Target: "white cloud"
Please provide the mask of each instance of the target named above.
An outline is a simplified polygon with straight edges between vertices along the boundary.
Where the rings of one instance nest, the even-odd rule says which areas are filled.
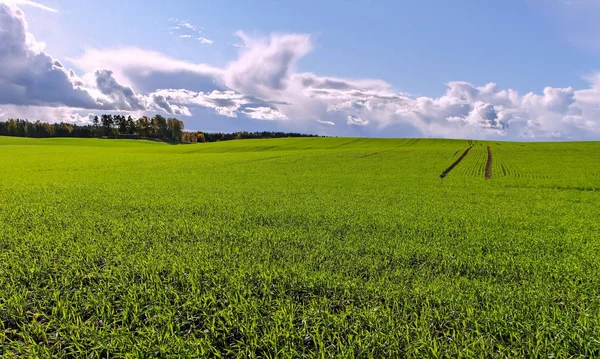
[[[171,58],[161,53],[134,48],[121,48],[108,50],[89,49],[79,58],[70,60],[78,66],[88,72],[93,71],[98,68],[108,68],[112,70],[116,79],[140,92],[151,92],[163,88],[178,88],[199,91],[211,91],[215,89],[225,90],[224,79],[224,70],[203,64],[196,64]]]
[[[317,123],[323,124],[331,126],[335,126],[335,123],[331,121],[317,120]]]
[[[54,123],[64,122],[78,124],[86,124],[90,123],[93,116],[88,109],[75,109],[68,107],[27,106],[4,105],[5,112],[4,119],[15,118],[28,119],[34,121],[38,120],[43,122]]]
[[[241,111],[252,119],[267,120],[287,120],[287,117],[275,109],[270,107],[248,107]]]
[[[197,107],[215,110],[217,114],[228,117],[238,117],[239,113],[254,119],[271,120],[284,120],[288,118],[281,113],[272,105],[267,102],[251,96],[247,96],[233,91],[228,91],[196,92],[183,89],[159,89],[150,95],[156,105],[169,113],[177,113],[168,109],[171,108],[179,108],[183,114],[189,113],[189,107]]]
[[[180,21],[182,22],[179,22],[179,26],[185,28],[195,31],[197,31],[197,27],[193,25],[192,25],[188,22],[184,21]]]
[[[346,118],[346,123],[349,125],[365,126],[369,124],[369,121],[367,120],[362,120],[361,118],[350,115],[349,114]]]
[[[213,44],[213,41],[204,37],[198,37],[197,40],[201,42],[203,44]]]
[[[227,86],[242,92],[258,96],[269,95],[274,91],[280,91],[286,89],[290,80],[296,61],[309,52],[312,48],[310,37],[306,35],[296,34],[274,35],[266,39],[260,39],[252,38],[242,32],[236,33],[243,41],[245,45],[239,58],[228,66],[225,72]]]
[[[73,71],[65,68],[62,63],[43,52],[44,45],[36,40],[32,34],[28,32],[24,14],[20,9],[14,6],[0,3],[0,27],[6,31],[0,31],[0,103],[27,106],[46,106],[57,107],[66,106],[76,108],[115,110],[138,110],[143,108],[142,103],[131,88],[121,85],[113,78],[111,70],[100,70],[79,78]]]
[[[163,54],[135,48],[107,49],[89,49],[79,58],[70,60],[87,73],[80,77],[43,52],[43,44],[37,41],[28,33],[22,12],[2,10],[0,14],[0,25],[9,31],[0,32],[0,97],[0,104],[67,107],[76,108],[78,114],[85,116],[81,109],[119,109],[133,113],[154,110],[176,115],[193,116],[200,109],[207,109],[220,116],[282,121],[282,128],[301,128],[309,132],[320,129],[325,125],[342,134],[452,137],[530,139],[578,138],[583,139],[600,138],[600,74],[589,77],[589,88],[581,89],[547,87],[541,94],[529,93],[522,95],[511,89],[501,89],[494,83],[478,86],[465,82],[449,82],[444,94],[437,97],[415,96],[395,91],[392,85],[380,79],[349,79],[324,76],[296,70],[296,63],[313,49],[311,37],[305,34],[275,34],[257,39],[242,32],[236,33],[243,43],[238,58],[222,68],[178,60]],[[180,29],[199,31],[194,25],[175,19],[174,24]]]
[[[505,129],[506,125],[505,123],[498,119],[498,114],[495,107],[492,104],[481,101],[475,101],[467,115],[463,116],[450,116],[446,119],[451,122],[463,122],[465,125],[478,126],[485,128]]]
[[[168,99],[164,96],[159,94],[152,94],[149,98],[154,106],[159,109],[169,114],[179,115],[190,116],[192,115],[190,111],[187,107],[183,106],[179,106],[174,104],[169,103]]]
[[[4,31],[0,31],[0,103],[28,105],[58,105],[62,104],[77,107],[96,107],[95,101],[88,93],[72,83],[69,73],[59,61],[55,60],[43,52],[44,44],[37,41],[27,30],[27,25],[23,12],[12,5],[0,3],[0,26]]]
[[[219,91],[215,90],[209,93],[197,92],[181,89],[164,89],[153,92],[152,96],[157,96],[161,98],[166,102],[170,104],[175,104],[181,106],[197,106],[214,110],[219,115],[230,117],[237,117],[237,112],[241,106],[248,103],[243,96],[232,91]]]
[[[173,23],[177,25],[170,27],[173,29],[179,29],[184,28],[193,31],[198,31],[198,27],[193,25],[188,21],[186,20],[182,20],[175,18],[170,18],[168,22]]]
[[[200,43],[209,45],[213,44],[213,40],[209,39],[204,36],[197,36],[203,32],[196,26],[187,21],[174,18],[169,19],[168,21],[175,24],[175,26],[168,27],[171,31],[168,33],[175,36],[177,32],[179,38],[196,38]]]
[[[109,103],[116,109],[127,111],[138,110],[143,110],[147,107],[144,103],[144,99],[140,96],[136,95],[130,87],[119,84],[113,76],[112,70],[103,69],[101,70],[96,70],[94,74],[96,79],[96,86],[105,97],[109,99]],[[96,101],[101,101],[100,99]]]

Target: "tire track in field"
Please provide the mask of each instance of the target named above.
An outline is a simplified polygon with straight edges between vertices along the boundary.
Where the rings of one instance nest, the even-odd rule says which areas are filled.
[[[470,147],[466,149],[462,155],[453,163],[445,170],[440,174],[440,178],[442,178],[442,179],[446,177],[452,169],[453,169],[466,157],[473,146],[470,146]]]
[[[380,151],[366,154],[359,156],[355,157],[358,158],[363,158],[377,155],[383,153],[391,151],[392,150],[382,150],[384,151]]]
[[[488,157],[485,170],[485,178],[487,179],[491,179],[492,177],[492,154],[491,149],[488,145],[487,147]]]

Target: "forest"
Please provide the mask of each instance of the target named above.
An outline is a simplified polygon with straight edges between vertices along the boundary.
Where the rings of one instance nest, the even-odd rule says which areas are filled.
[[[240,139],[296,137],[319,137],[315,135],[297,133],[275,132],[268,131],[254,132],[241,131],[230,133],[217,132],[213,133],[200,131],[190,132],[184,131],[184,122],[175,118],[166,118],[158,114],[152,117],[144,116],[134,120],[131,116],[104,114],[92,118],[91,124],[78,125],[71,123],[48,123],[39,121],[33,122],[22,119],[10,119],[4,122],[0,122],[0,135],[9,136],[41,138],[54,137],[106,138],[143,139],[154,139],[172,142],[185,142],[189,143],[222,141]]]

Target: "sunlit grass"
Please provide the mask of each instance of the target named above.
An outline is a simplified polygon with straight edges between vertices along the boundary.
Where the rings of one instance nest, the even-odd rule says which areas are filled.
[[[323,138],[254,140],[188,145],[171,145],[146,141],[83,139],[24,139],[0,137],[0,357],[556,357],[593,357],[600,356],[600,143],[534,143],[474,142],[472,152],[443,180],[438,177],[469,145],[469,141]],[[493,180],[484,179],[487,145],[493,152]]]

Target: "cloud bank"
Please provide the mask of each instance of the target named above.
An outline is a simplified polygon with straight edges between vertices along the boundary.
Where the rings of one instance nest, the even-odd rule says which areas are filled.
[[[5,115],[30,114],[30,107],[56,108],[64,119],[68,111],[79,113],[77,120],[84,120],[90,110],[141,113],[156,111],[193,118],[202,111],[208,111],[224,121],[230,118],[278,123],[281,129],[296,130],[325,134],[397,137],[408,136],[547,140],[554,139],[600,139],[600,74],[589,77],[589,88],[582,89],[546,87],[542,93],[521,94],[511,89],[500,89],[494,82],[480,86],[458,81],[447,83],[446,92],[438,97],[415,96],[396,91],[392,85],[381,79],[349,79],[324,76],[297,70],[297,63],[314,49],[312,38],[306,34],[273,34],[267,37],[253,37],[241,32],[236,33],[242,43],[237,58],[224,67],[216,67],[179,60],[163,54],[136,48],[90,49],[77,58],[68,60],[85,72],[80,76],[44,52],[44,45],[28,32],[24,14],[17,6],[24,1],[0,4],[0,105]],[[173,19],[173,29],[187,31],[200,41],[209,40],[198,36],[198,28],[186,22]]]

